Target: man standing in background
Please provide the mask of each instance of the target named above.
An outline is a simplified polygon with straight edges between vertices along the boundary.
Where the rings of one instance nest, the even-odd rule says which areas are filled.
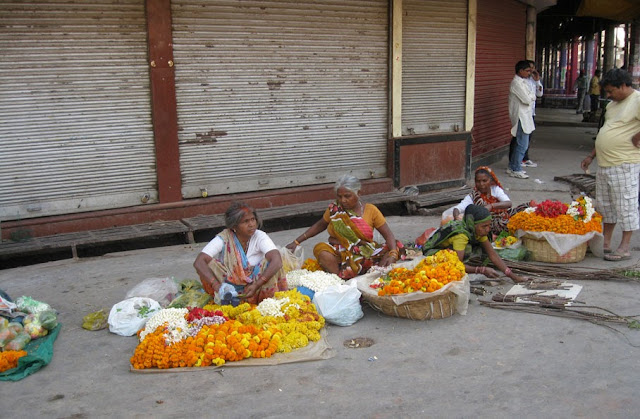
[[[598,108],[599,106],[599,101],[601,93],[600,84],[600,77],[601,73],[600,70],[595,70],[594,76],[591,79],[590,83],[589,92],[591,103],[590,109],[593,114]]]
[[[512,127],[511,130],[511,135],[516,137],[516,143],[514,151],[509,157],[509,167],[506,171],[512,177],[523,179],[530,177],[522,170],[522,161],[525,153],[529,145],[529,135],[535,130],[535,126],[533,118],[533,104],[536,99],[536,95],[531,89],[527,80],[531,74],[531,68],[528,60],[522,60],[515,64],[515,75],[510,85],[509,102],[509,114]]]
[[[534,61],[527,60],[530,65],[531,73],[527,81],[532,91],[535,95],[538,98],[543,96],[543,86],[540,80],[540,75],[537,70]],[[532,138],[530,133],[529,141],[529,145],[523,157],[522,166],[525,167],[537,167],[537,163],[532,161],[529,156],[529,151]],[[516,138],[512,137],[509,150],[509,158],[510,158],[515,149],[516,143]],[[536,103],[534,100],[533,105],[532,114],[535,124],[535,114]]]
[[[589,83],[588,79],[585,74],[584,70],[580,70],[579,76],[576,80],[577,100],[578,100],[576,114],[583,113],[583,109],[585,98],[588,88]]]

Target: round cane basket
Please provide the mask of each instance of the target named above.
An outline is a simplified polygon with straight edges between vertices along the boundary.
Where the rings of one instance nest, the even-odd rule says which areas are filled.
[[[526,235],[522,237],[522,239],[524,245],[531,254],[530,256],[531,260],[542,262],[557,263],[575,263],[583,260],[585,256],[587,248],[587,242],[584,242],[563,255],[559,255],[543,237],[539,239],[531,236]]]
[[[453,292],[449,291],[436,296],[427,296],[423,299],[405,302],[401,304],[396,304],[390,296],[379,296],[366,292],[362,292],[363,299],[373,308],[385,314],[390,316],[406,318],[414,320],[419,320],[440,319],[452,316],[456,310],[456,296]]]

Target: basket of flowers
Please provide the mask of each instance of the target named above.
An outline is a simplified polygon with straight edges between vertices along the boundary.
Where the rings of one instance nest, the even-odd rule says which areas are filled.
[[[569,263],[578,262],[584,259],[588,243],[595,235],[602,233],[602,216],[594,210],[591,198],[582,196],[568,205],[559,201],[546,200],[512,216],[508,224],[509,231],[522,238],[523,244],[530,253],[530,258],[535,261],[555,263]]]
[[[408,262],[398,264],[386,274],[375,273],[364,275],[358,279],[358,288],[362,293],[363,299],[373,308],[387,315],[417,320],[439,319],[452,316],[456,311],[465,315],[468,304],[469,294],[469,284],[464,265],[458,258],[456,252],[449,250],[441,250],[435,254]]]

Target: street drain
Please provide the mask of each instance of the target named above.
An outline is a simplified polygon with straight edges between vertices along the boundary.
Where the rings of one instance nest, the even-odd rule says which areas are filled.
[[[348,348],[366,348],[371,346],[375,343],[373,339],[364,337],[356,337],[358,338],[348,339],[343,342],[343,345]]]

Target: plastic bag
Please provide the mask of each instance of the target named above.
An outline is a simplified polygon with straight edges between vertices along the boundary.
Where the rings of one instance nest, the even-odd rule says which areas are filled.
[[[144,327],[148,319],[154,314],[161,309],[159,303],[153,299],[141,297],[133,297],[120,302],[114,305],[111,310],[108,318],[109,330],[113,333],[123,336],[134,336],[138,331]]]
[[[0,325],[0,338],[0,348],[2,348],[14,338],[18,332],[13,328],[11,328],[8,326],[14,323],[7,323],[6,325],[4,324]]]
[[[211,296],[202,290],[194,289],[190,289],[180,295],[176,298],[169,304],[168,308],[178,308],[197,307],[201,308],[210,302]]]
[[[223,305],[231,305],[236,308],[241,302],[236,289],[232,284],[227,283],[223,283],[218,291],[214,300],[216,304]]]
[[[35,339],[37,338],[47,336],[48,330],[44,328],[40,319],[40,314],[50,312],[45,312],[40,313],[36,314],[30,314],[25,317],[23,321],[24,325],[24,331],[30,335],[31,339]]]
[[[107,316],[104,310],[100,310],[92,313],[90,313],[83,317],[83,322],[82,327],[87,330],[95,331],[105,329],[108,325],[107,320]]]
[[[52,310],[49,310],[38,313],[38,318],[43,327],[47,330],[52,330],[58,325],[57,314]]]
[[[301,269],[301,267],[304,261],[304,251],[302,247],[298,246],[293,252],[285,247],[279,249],[281,254],[282,262],[282,268],[285,274],[293,270]]]
[[[16,301],[16,303],[18,310],[29,314],[35,314],[41,312],[41,311],[52,310],[51,306],[49,304],[35,300],[28,296],[20,296]]]
[[[357,281],[353,281],[347,285],[338,284],[330,286],[314,294],[313,301],[319,313],[330,323],[341,326],[350,326],[364,316],[360,302],[361,292],[357,289]]]
[[[179,291],[178,286],[172,278],[149,278],[144,280],[132,288],[127,294],[125,298],[140,297],[144,297],[152,299],[158,302],[162,307],[166,307],[174,298]]]
[[[521,261],[527,259],[529,253],[524,246],[522,246],[515,248],[510,248],[496,249],[496,253],[503,259],[515,261]]]
[[[31,339],[35,339],[46,336],[48,334],[48,330],[43,327],[37,315],[30,314],[25,317],[24,322],[24,331],[29,335]]]
[[[24,331],[22,331],[15,336],[12,340],[5,345],[4,350],[13,350],[18,351],[23,349],[31,340],[29,334]]]

